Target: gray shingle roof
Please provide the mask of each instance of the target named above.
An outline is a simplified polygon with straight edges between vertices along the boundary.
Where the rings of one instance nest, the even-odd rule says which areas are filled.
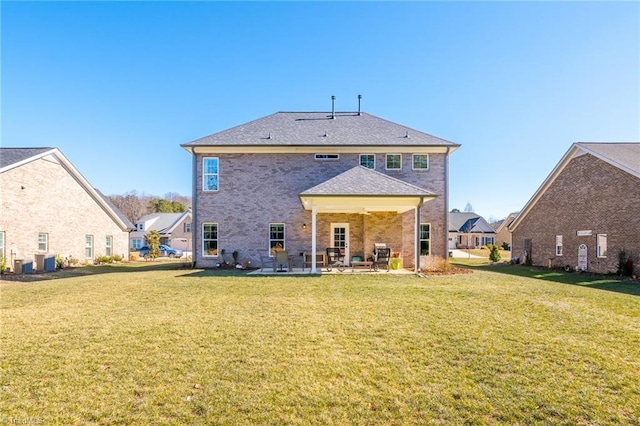
[[[138,220],[138,223],[142,223],[151,220],[155,220],[149,225],[149,230],[157,230],[161,234],[169,232],[171,228],[175,226],[178,221],[187,213],[190,213],[189,209],[187,212],[173,213],[152,213],[144,216]]]
[[[385,196],[433,196],[436,194],[416,186],[362,166],[357,166],[322,183],[302,192],[301,196]]]
[[[626,168],[640,175],[640,143],[575,143],[580,147],[593,154],[609,160],[610,163],[614,163],[616,166]]]
[[[486,221],[483,217],[473,212],[449,212],[449,232],[461,232],[465,233],[472,232],[486,232],[490,233],[495,231]]]
[[[331,113],[323,112],[278,112],[267,116],[196,140],[182,145],[184,147],[213,145],[218,146],[386,146],[390,145],[407,146],[448,146],[455,147],[459,145],[396,123],[385,120],[366,113],[346,112],[335,112],[335,119],[331,119]]]
[[[6,148],[2,147],[4,148],[0,148],[0,168],[4,169],[4,168],[23,161],[40,154],[54,149],[50,147],[30,148]]]

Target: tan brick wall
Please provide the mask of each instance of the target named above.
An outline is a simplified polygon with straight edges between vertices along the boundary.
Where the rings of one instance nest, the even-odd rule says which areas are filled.
[[[359,154],[341,154],[338,161],[316,161],[313,154],[226,154],[209,156],[220,158],[219,192],[202,192],[202,155],[197,156],[197,193],[196,198],[197,222],[194,226],[194,237],[197,241],[195,259],[199,267],[210,267],[221,261],[219,257],[202,257],[202,224],[206,222],[219,223],[219,248],[229,252],[238,249],[240,260],[259,262],[258,250],[268,250],[269,223],[285,223],[287,251],[297,254],[311,250],[311,212],[303,209],[298,194],[359,164]],[[405,256],[413,256],[413,236],[414,228],[413,211],[403,215],[385,212],[371,215],[344,214],[338,215],[318,214],[317,249],[322,252],[329,244],[330,223],[350,223],[351,241],[352,254],[369,253],[373,248],[373,241],[384,241]],[[446,258],[443,233],[444,225],[444,154],[431,154],[429,171],[411,171],[411,155],[403,155],[403,167],[401,171],[388,172],[384,170],[385,154],[377,154],[376,159],[376,170],[426,189],[439,195],[436,199],[425,203],[421,211],[422,222],[432,224],[432,250],[436,253]],[[307,229],[302,229],[302,224],[307,224]]]
[[[64,257],[72,256],[81,261],[85,261],[85,234],[93,235],[94,243],[93,257],[106,254],[106,235],[113,236],[113,253],[128,257],[128,233],[121,230],[117,225],[75,179],[60,165],[54,162],[40,159],[0,174],[1,204],[0,230],[5,231],[7,263],[12,261],[10,252],[12,248],[18,251],[14,258],[23,259],[34,259],[35,254],[39,254],[38,247],[38,233],[47,233],[49,242],[48,254],[58,254]]]
[[[525,239],[532,239],[532,260],[535,265],[547,266],[550,258],[553,266],[576,266],[578,261],[578,248],[580,244],[586,244],[588,249],[588,269],[595,272],[616,272],[618,265],[618,252],[623,249],[633,252],[634,262],[637,268],[640,251],[640,180],[625,172],[597,158],[587,154],[573,159],[569,163],[515,230],[513,234],[513,255],[522,258]],[[607,234],[608,254],[606,258],[597,258],[596,253],[596,234]],[[563,256],[555,256],[555,235],[563,235]],[[577,231],[593,231],[591,236],[577,236]]]

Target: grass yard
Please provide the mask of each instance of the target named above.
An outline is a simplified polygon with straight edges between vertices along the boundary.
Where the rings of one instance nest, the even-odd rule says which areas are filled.
[[[27,283],[1,282],[0,291],[2,353],[0,419],[9,424],[174,424],[252,425],[257,424],[376,424],[640,425],[640,284],[577,277],[561,278],[518,266],[476,267],[473,274],[428,277],[352,274],[311,277],[248,277],[241,273],[179,269],[172,263],[98,267],[60,273],[65,278]]]

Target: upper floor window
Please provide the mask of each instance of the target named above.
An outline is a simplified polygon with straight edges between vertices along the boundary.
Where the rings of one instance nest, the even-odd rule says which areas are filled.
[[[204,157],[203,160],[203,191],[219,191],[219,159],[216,157]]]
[[[364,167],[372,169],[375,169],[375,155],[373,154],[360,154],[359,159],[359,164]]]
[[[0,231],[0,260],[4,258],[5,256],[5,231]]]
[[[144,223],[140,223],[136,224],[136,230],[139,231],[144,231]]]
[[[203,239],[203,256],[218,256],[218,223],[204,223],[203,226],[202,241]]]
[[[413,170],[428,170],[429,166],[429,155],[427,154],[413,154],[412,159],[412,166]]]
[[[274,252],[278,250],[286,250],[285,241],[285,223],[270,223],[269,226],[269,243],[270,253],[272,256]]]
[[[602,258],[607,257],[607,234],[597,234],[597,257]]]
[[[386,169],[389,170],[400,170],[402,166],[402,155],[400,154],[387,154],[386,157]]]
[[[556,256],[562,256],[563,254],[563,236],[561,235],[556,235]]]
[[[192,223],[189,223],[185,222],[184,224],[183,222],[183,232],[188,233],[193,232],[191,231]]]
[[[339,160],[339,154],[315,154],[315,160]]]

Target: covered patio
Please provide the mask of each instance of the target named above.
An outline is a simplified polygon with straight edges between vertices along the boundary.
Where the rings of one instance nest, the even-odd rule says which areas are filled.
[[[331,227],[331,246],[336,246],[345,250],[345,260],[348,266],[352,252],[350,250],[349,230],[351,225],[361,223],[353,217],[362,216],[361,236],[354,236],[359,252],[365,261],[369,248],[373,249],[374,243],[389,243],[389,241],[378,241],[379,235],[385,235],[384,239],[392,239],[398,247],[390,247],[395,251],[404,251],[405,246],[411,246],[413,273],[419,272],[420,244],[420,209],[424,202],[434,199],[436,195],[424,189],[368,168],[358,166],[298,194],[304,209],[311,212],[311,262],[309,273],[315,274],[321,272],[316,259],[324,250],[318,250],[318,223]],[[413,211],[413,223],[406,225],[407,213]]]

